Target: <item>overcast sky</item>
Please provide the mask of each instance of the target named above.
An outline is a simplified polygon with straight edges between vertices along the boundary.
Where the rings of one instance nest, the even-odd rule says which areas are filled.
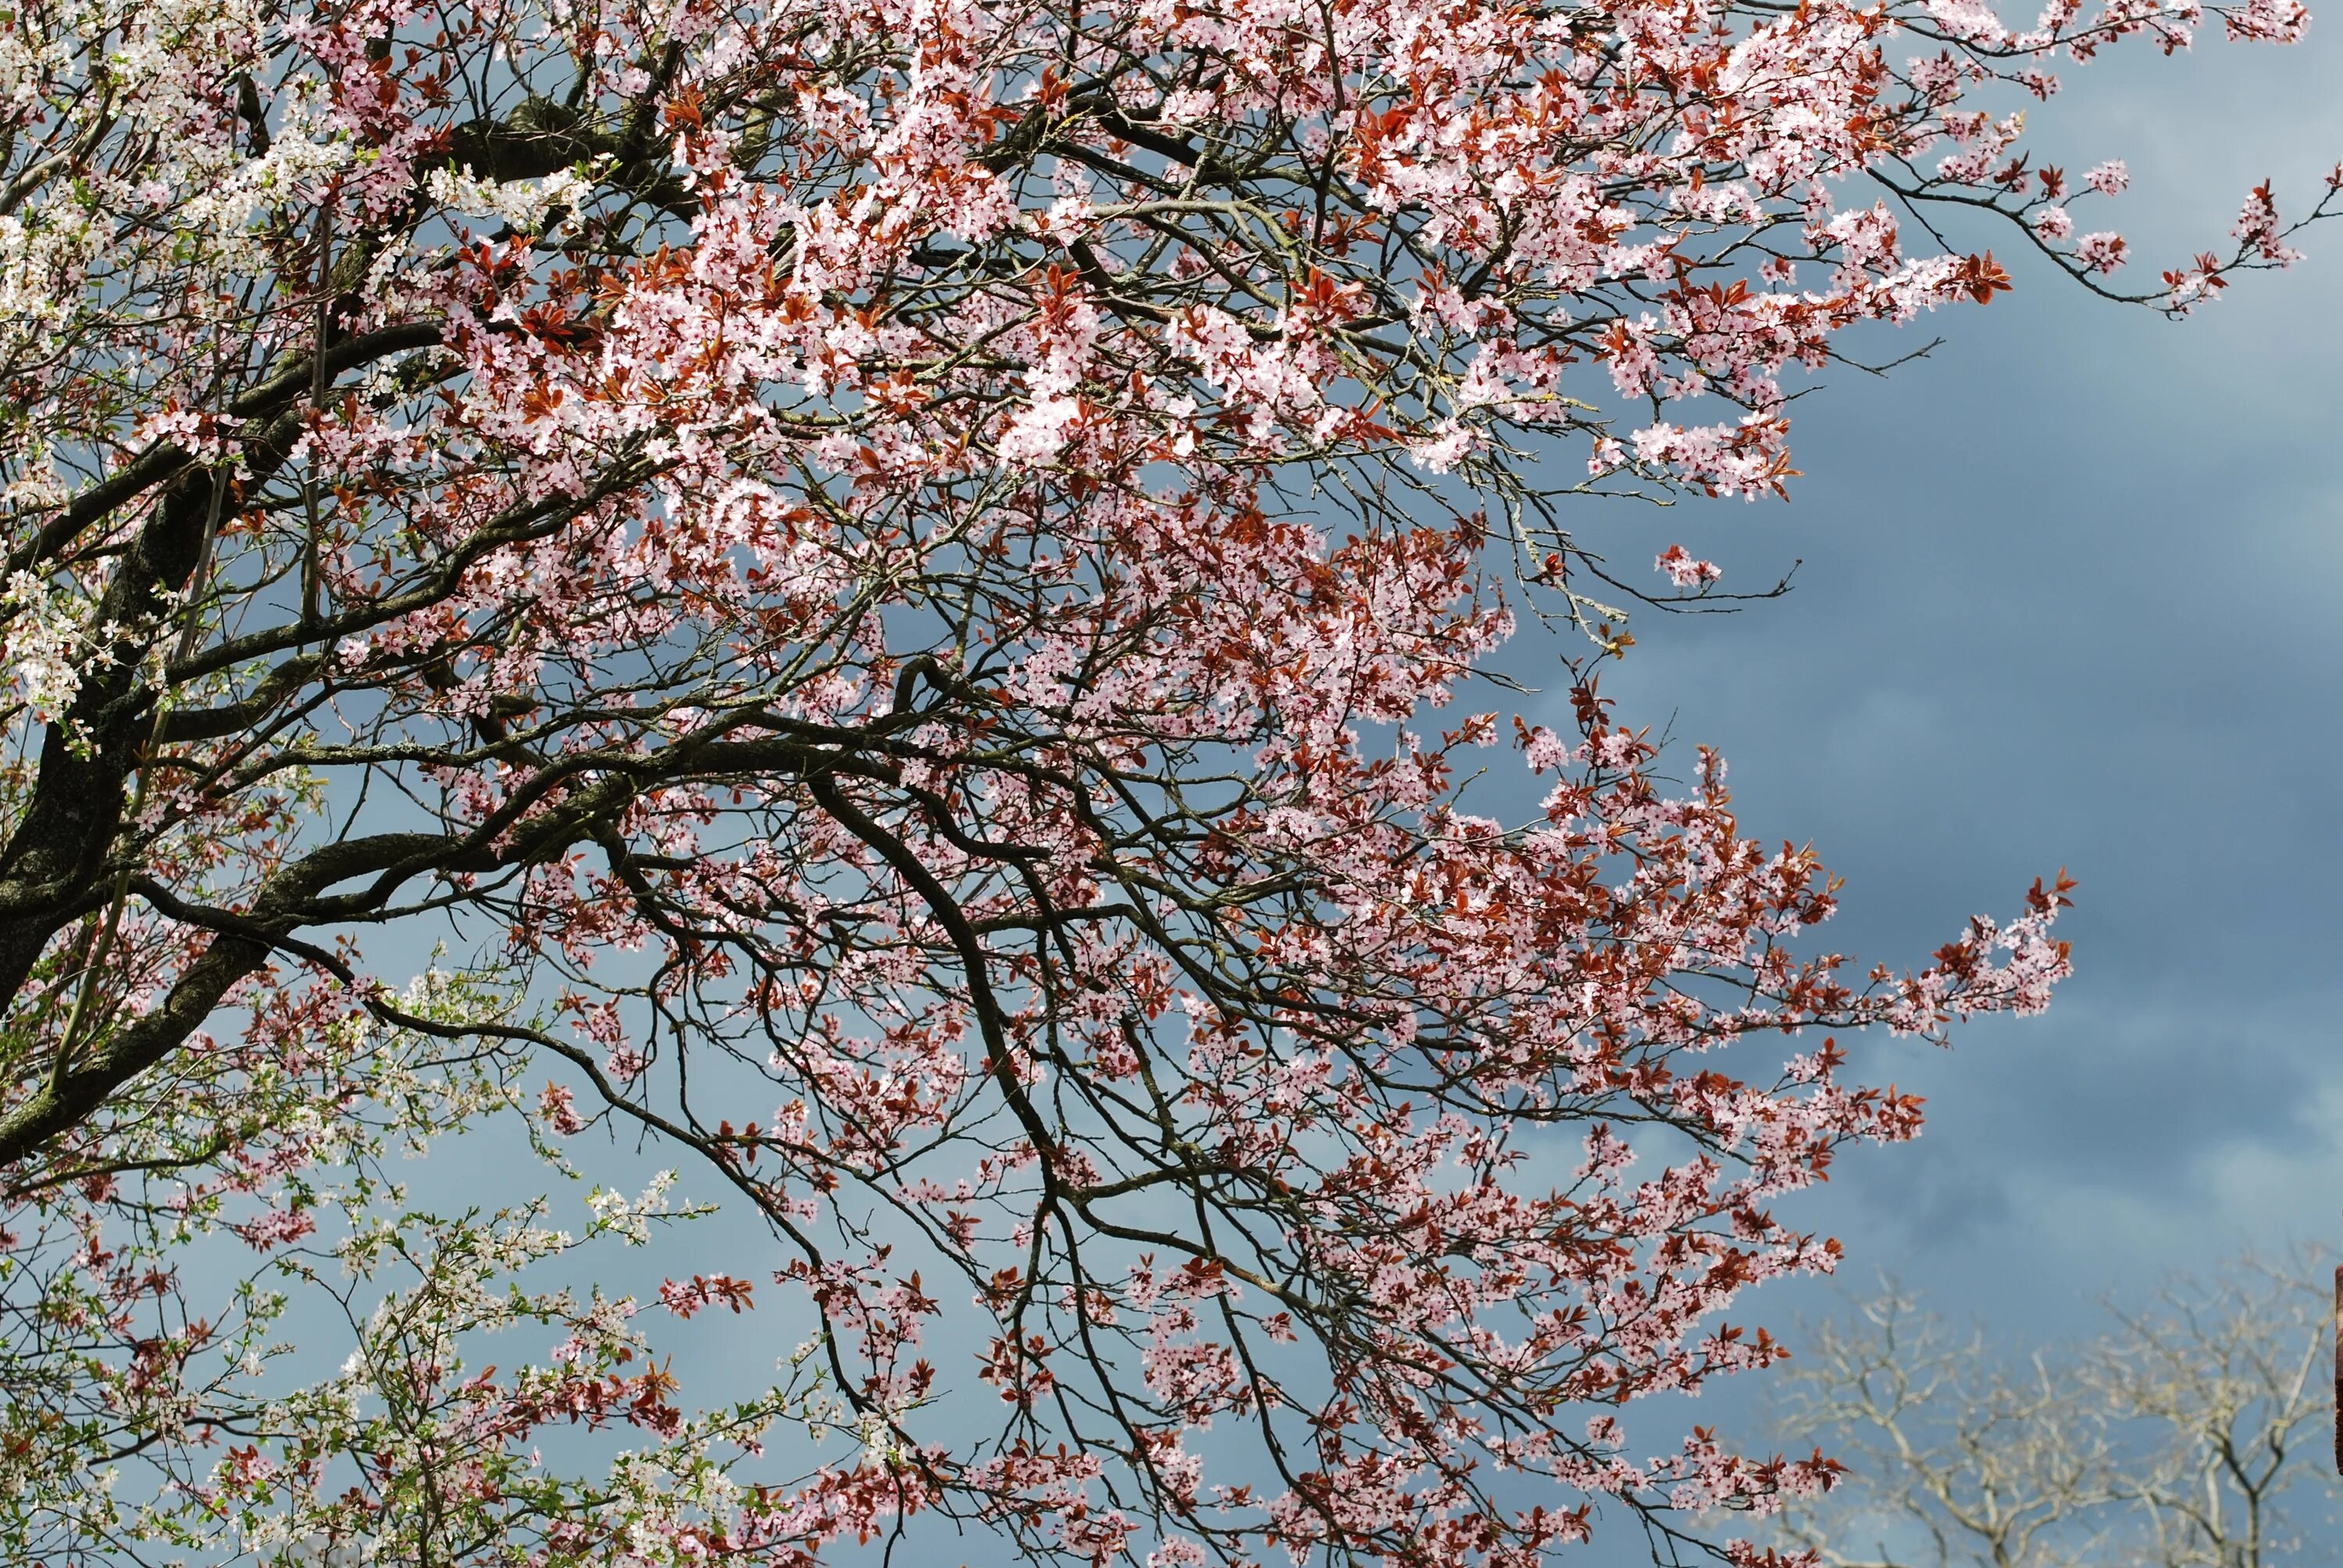
[[[2082,882],[2066,921],[2077,969],[2045,1017],[1972,1024],[1948,1050],[1881,1040],[1856,1060],[1928,1100],[1927,1130],[1914,1146],[1850,1151],[1827,1189],[1782,1205],[1781,1217],[1847,1243],[1841,1284],[1768,1286],[1735,1313],[1775,1328],[1844,1306],[1885,1271],[2013,1354],[2094,1327],[2102,1296],[2141,1300],[2171,1270],[2208,1272],[2241,1251],[2338,1240],[2343,1204],[2343,222],[2298,242],[2310,256],[2289,272],[2255,276],[2186,324],[2097,301],[1982,229],[2019,285],[1987,308],[1941,312],[1877,358],[1942,333],[1945,346],[1883,382],[1843,374],[1796,407],[1791,504],[1703,503],[1593,535],[1631,567],[1673,539],[1730,568],[1726,585],[1755,588],[1802,557],[1792,596],[1730,617],[1637,618],[1638,646],[1604,678],[1622,717],[1725,751],[1745,832],[1811,842],[1847,882],[1830,945],[1901,966],[1921,962],[1974,911],[2006,917],[2033,877],[2066,866]],[[2134,189],[2088,219],[2133,238],[2133,282],[2223,238],[2249,185],[2275,176],[2283,209],[2306,209],[2343,150],[2343,15],[2290,51],[2208,45],[2175,61],[2128,49],[2066,75],[2067,92],[2028,116],[2036,158],[2075,169],[2125,156]],[[1688,1414],[1755,1446],[1768,1442],[1756,1378],[1715,1388]],[[2303,1523],[2343,1553],[2343,1528],[2312,1512]],[[1618,1531],[1597,1555],[1641,1560]],[[1536,645],[1512,650],[1522,675],[1535,679]]]
[[[1847,885],[1831,945],[1901,965],[1922,960],[1972,912],[2014,913],[2031,878],[2066,865],[2082,883],[2066,928],[2078,969],[2046,1017],[1971,1026],[1948,1053],[1901,1041],[1870,1059],[1930,1105],[1918,1145],[1856,1153],[1797,1218],[1846,1241],[1857,1280],[1888,1267],[1957,1318],[1974,1314],[2020,1340],[2083,1326],[2098,1294],[2147,1291],[2167,1268],[2207,1268],[2241,1248],[2335,1236],[2343,1199],[2343,1041],[2338,1027],[2343,866],[2335,779],[2343,759],[2343,222],[2301,241],[2311,258],[2288,273],[2256,275],[2185,325],[2097,301],[1981,230],[2017,274],[2017,292],[1913,328],[1947,342],[1885,382],[1845,376],[1797,406],[1793,504],[1703,503],[1605,535],[1633,564],[1672,538],[1729,567],[1744,588],[1803,557],[1793,596],[1729,618],[1638,618],[1639,645],[1604,683],[1628,718],[1725,750],[1745,831],[1812,842]],[[2249,184],[2276,176],[2282,206],[2306,208],[2343,148],[2343,17],[2290,52],[2211,45],[2172,62],[2134,49],[2068,76],[2068,92],[2029,116],[2037,158],[2076,168],[2126,156],[2135,188],[2088,220],[2131,236],[2138,276],[2222,239]]]

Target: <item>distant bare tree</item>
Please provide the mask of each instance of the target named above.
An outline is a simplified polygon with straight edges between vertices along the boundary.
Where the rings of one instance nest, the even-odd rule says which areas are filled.
[[[2333,1347],[2318,1261],[2307,1254],[2292,1268],[2243,1258],[2208,1281],[2177,1278],[2142,1310],[2108,1302],[2107,1328],[2082,1345],[2018,1353],[1976,1333],[1961,1339],[1892,1283],[1845,1319],[1810,1329],[1787,1387],[1785,1425],[1798,1441],[1822,1442],[1849,1465],[1849,1478],[1827,1494],[1791,1509],[1779,1523],[1782,1545],[1814,1551],[1827,1568],[2262,1568],[2310,1560],[2306,1528],[2331,1522],[2335,1482],[2319,1461]]]
[[[1908,1295],[1890,1286],[1858,1308],[1851,1321],[1825,1322],[1810,1332],[1788,1394],[1790,1424],[1826,1442],[1850,1469],[1850,1477],[1821,1500],[1785,1517],[1785,1533],[1835,1568],[1917,1568],[1917,1564],[1992,1564],[1996,1568],[2061,1568],[2089,1562],[2077,1522],[2104,1509],[2116,1496],[2104,1420],[2094,1419],[2076,1399],[2077,1369],[2038,1355],[2016,1369],[1996,1364],[1981,1334],[1959,1340]]]
[[[2158,1568],[2259,1568],[2294,1556],[2304,1542],[2288,1529],[2286,1504],[2332,1488],[2317,1440],[2328,1421],[2332,1346],[2319,1270],[2307,1255],[2298,1269],[2273,1268],[2248,1257],[2211,1283],[2176,1283],[2142,1313],[2109,1307],[2117,1327],[2086,1367],[2086,1383],[2112,1420],[2163,1433],[2151,1464],[2127,1468],[2122,1490],[2143,1533],[2137,1560]]]

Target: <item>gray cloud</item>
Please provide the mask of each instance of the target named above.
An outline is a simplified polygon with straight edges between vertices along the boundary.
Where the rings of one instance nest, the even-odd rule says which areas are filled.
[[[1916,327],[1948,341],[1883,382],[1844,375],[1796,407],[1797,487],[1793,505],[1689,504],[1656,518],[1607,518],[1587,536],[1632,571],[1673,539],[1723,563],[1744,588],[1804,557],[1792,597],[1727,618],[1641,618],[1638,648],[1604,678],[1624,717],[1725,751],[1747,831],[1812,841],[1849,883],[1831,943],[1896,963],[1919,961],[1971,912],[2012,913],[2031,878],[2066,864],[2084,883],[2067,925],[2079,968],[2048,1018],[1970,1029],[1951,1053],[1879,1041],[1873,1072],[1930,1097],[1931,1128],[1914,1148],[1858,1153],[1797,1219],[1844,1236],[1863,1278],[1877,1264],[2018,1334],[2048,1333],[2087,1298],[2335,1227],[2343,1070],[2333,1003],[2343,854],[2334,781],[2343,770],[2343,486],[2333,467],[2343,417],[2343,232],[2313,231],[2293,272],[2254,277],[2182,326],[2091,300],[2040,266],[2015,266],[2018,292]],[[2343,41],[2318,35],[2292,53],[2210,48],[2197,60],[2079,73],[2034,125],[2072,163],[2127,155],[2136,189],[2108,212],[2134,237],[2142,276],[2224,234],[2247,184],[2270,174],[2298,211],[2343,148]],[[1513,657],[1533,680],[1550,652],[1524,642]]]

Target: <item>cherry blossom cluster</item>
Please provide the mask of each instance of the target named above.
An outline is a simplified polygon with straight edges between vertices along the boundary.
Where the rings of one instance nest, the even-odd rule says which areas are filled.
[[[1009,5],[969,0],[358,0],[307,12],[236,0],[59,0],[0,18],[0,503],[7,508],[0,898],[0,1544],[30,1561],[126,1550],[468,1563],[803,1563],[882,1538],[973,1528],[1037,1562],[1528,1568],[1619,1524],[1754,1565],[1728,1521],[1830,1483],[1831,1462],[1627,1445],[1619,1407],[1777,1362],[1780,1343],[1732,1318],[1749,1285],[1835,1267],[1841,1249],[1775,1216],[1850,1145],[1911,1139],[1919,1102],[1871,1082],[1873,1056],[1981,1012],[2034,1012],[2067,971],[2059,878],[1907,970],[1857,965],[1820,940],[1835,890],[1814,853],[1747,837],[1709,753],[1688,785],[1599,691],[1632,600],[1725,598],[1719,567],[1667,543],[1642,588],[1613,575],[1584,494],[1788,496],[1791,397],[1875,330],[2008,291],[2019,252],[2099,293],[2185,312],[2343,205],[2343,171],[2308,208],[2259,186],[2219,247],[2125,296],[2129,243],[2091,216],[2129,177],[2036,162],[2021,110],[2106,46],[2298,36],[2298,5],[2056,4],[2021,27],[1980,0],[1509,7],[1483,1]],[[1575,629],[1548,711],[1482,708],[1523,617]],[[759,1335],[721,1386],[687,1386],[671,1350]],[[493,1192],[423,1195],[450,1162]],[[670,1268],[659,1247],[683,1232],[724,1238]]]

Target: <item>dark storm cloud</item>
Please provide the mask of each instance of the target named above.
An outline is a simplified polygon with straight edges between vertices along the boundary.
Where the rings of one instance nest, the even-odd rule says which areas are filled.
[[[1887,1040],[1868,1046],[1871,1075],[1929,1096],[1930,1129],[1915,1147],[1853,1154],[1830,1190],[1785,1214],[1846,1239],[1860,1282],[1884,1264],[1956,1312],[1983,1312],[2016,1332],[2052,1332],[2082,1300],[2259,1245],[2331,1232],[2343,1194],[2343,1056],[2337,1028],[2343,840],[2337,829],[2343,740],[2343,224],[2300,241],[2311,257],[2289,273],[2255,276],[2182,326],[2090,299],[2042,267],[2012,264],[2021,287],[1985,310],[1946,311],[1872,347],[1883,358],[1941,332],[1945,347],[1883,381],[1840,373],[1794,410],[1798,480],[1793,505],[1701,504],[1602,520],[1586,536],[1631,572],[1672,540],[1728,566],[1727,586],[1755,587],[1802,557],[1792,596],[1733,617],[1638,618],[1639,646],[1604,678],[1625,718],[1725,751],[1747,831],[1813,843],[1849,882],[1831,944],[1899,964],[1921,961],[1972,912],[2012,914],[2031,879],[2066,864],[2084,884],[2067,923],[2079,970],[2047,1018],[1969,1029],[1950,1053]],[[2131,235],[2138,279],[2225,233],[2247,186],[2268,175],[2298,210],[2343,149],[2343,37],[2318,35],[2294,53],[2210,48],[2190,62],[2077,73],[2035,127],[2075,164],[2127,156],[2135,190],[2088,220]],[[1543,650],[1524,640],[1516,667],[1536,680]],[[2008,256],[2010,235],[1975,234]]]

